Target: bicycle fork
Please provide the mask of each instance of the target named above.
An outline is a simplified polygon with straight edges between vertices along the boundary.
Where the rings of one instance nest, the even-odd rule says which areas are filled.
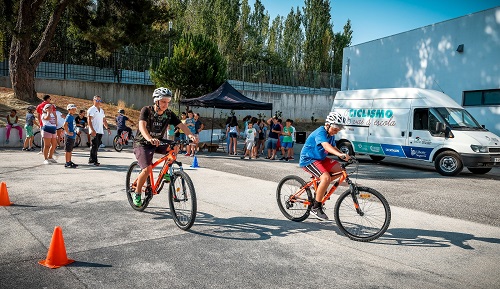
[[[346,181],[349,185],[352,199],[353,199],[354,206],[356,210],[357,213],[361,216],[365,215],[364,214],[359,205],[358,198],[359,192],[357,186],[348,178],[346,178]]]

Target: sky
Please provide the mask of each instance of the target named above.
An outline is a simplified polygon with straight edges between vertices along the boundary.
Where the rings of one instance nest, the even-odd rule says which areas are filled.
[[[331,15],[334,27],[334,32],[341,32],[348,19],[350,19],[353,32],[352,46],[358,44],[389,36],[433,24],[463,16],[472,13],[495,7],[500,6],[500,0],[379,0],[330,0],[331,11]],[[277,15],[286,17],[292,8],[301,7],[304,5],[304,0],[261,0],[264,6],[269,13],[272,21]],[[249,4],[253,10],[254,0],[249,0]]]

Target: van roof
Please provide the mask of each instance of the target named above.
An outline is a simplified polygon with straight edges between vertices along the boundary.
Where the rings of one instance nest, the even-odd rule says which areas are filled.
[[[367,89],[359,90],[337,91],[334,101],[337,100],[364,100],[387,99],[420,99],[427,105],[431,107],[461,107],[460,105],[447,95],[439,91],[419,88],[385,88],[381,89]]]

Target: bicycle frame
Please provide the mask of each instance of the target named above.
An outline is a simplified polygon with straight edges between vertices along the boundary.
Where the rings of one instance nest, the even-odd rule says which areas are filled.
[[[149,176],[151,183],[151,187],[153,195],[157,195],[158,193],[158,184],[160,184],[164,176],[169,170],[171,166],[176,160],[176,154],[175,149],[172,149],[165,155],[152,164],[152,168],[149,174]],[[154,178],[153,171],[153,169],[162,163],[164,163],[164,165],[160,171],[156,180],[156,182]]]
[[[356,211],[361,214],[361,213],[357,199],[355,195],[356,193],[356,187],[349,178],[349,176],[344,167],[343,167],[342,171],[332,174],[331,175],[336,181],[327,193],[323,196],[322,203],[324,204],[338,188],[340,184],[344,182],[348,183],[351,188],[353,198]],[[290,198],[295,198],[303,194],[307,188],[313,187],[315,191],[318,189],[319,181],[320,183],[320,178],[316,177],[312,177],[312,179]],[[308,206],[313,204],[308,200],[303,202],[303,204]]]

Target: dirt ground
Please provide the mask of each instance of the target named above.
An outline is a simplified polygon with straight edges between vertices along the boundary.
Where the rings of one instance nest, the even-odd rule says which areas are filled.
[[[42,99],[45,94],[41,92],[37,94],[39,100],[31,103],[20,100],[15,98],[13,90],[9,88],[0,87],[0,127],[6,127],[6,116],[10,113],[11,109],[16,109],[20,125],[24,126],[25,123],[26,109],[29,105],[34,105],[35,107],[43,101]],[[116,128],[116,123],[115,119],[118,110],[122,108],[125,109],[127,116],[136,123],[139,118],[140,111],[128,108],[123,104],[114,105],[103,103],[102,106],[106,114],[106,119],[111,128]],[[92,104],[91,100],[77,98],[69,96],[63,96],[52,94],[50,94],[56,107],[64,114],[67,114],[66,106],[71,103],[75,104],[78,110],[82,109],[87,110]],[[322,124],[310,122],[308,123],[293,123],[297,131],[312,131]],[[201,118],[202,121],[207,129],[212,127],[212,118]],[[224,120],[216,118],[213,127],[218,128],[222,126],[225,122],[225,118]],[[138,128],[133,126],[132,126],[134,130]]]

